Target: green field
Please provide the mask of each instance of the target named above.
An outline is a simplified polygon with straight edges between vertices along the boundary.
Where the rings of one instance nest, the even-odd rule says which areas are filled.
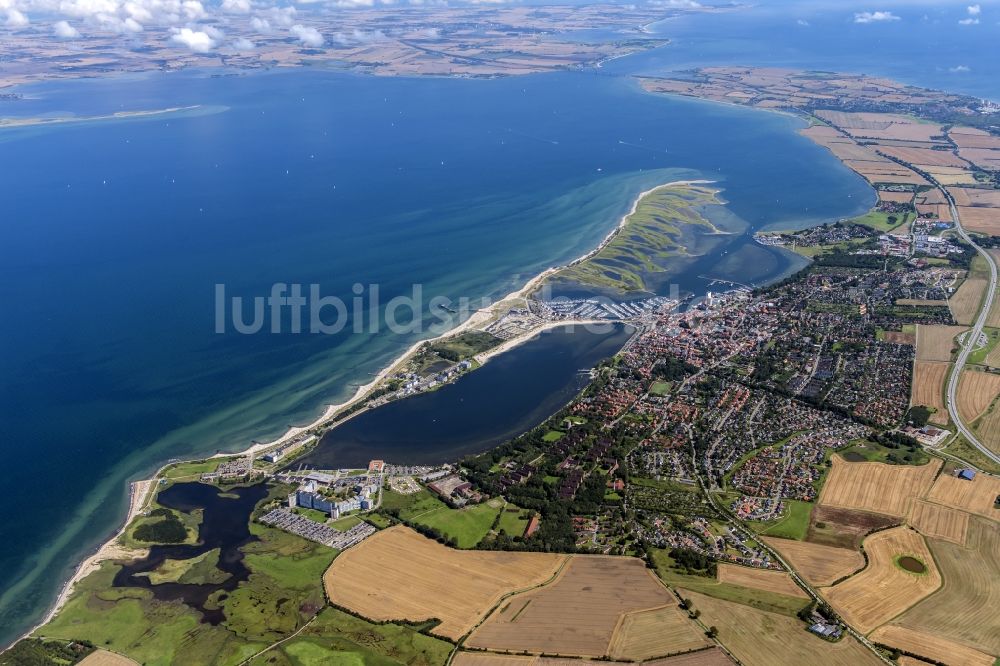
[[[786,514],[780,519],[766,523],[751,523],[762,535],[786,538],[798,540],[804,540],[807,534],[813,503],[796,500],[783,500],[786,507]]]
[[[521,509],[512,505],[508,504],[501,514],[497,530],[502,531],[511,536],[522,536],[530,519],[531,511]]]
[[[649,393],[652,395],[661,397],[667,395],[671,388],[672,383],[665,381],[656,381],[650,386]]]
[[[836,452],[850,462],[861,462],[863,457],[864,461],[879,462],[890,464],[900,464],[923,465],[930,461],[930,457],[919,445],[916,451],[911,451],[907,448],[892,449],[872,441],[864,441],[863,446],[859,443]],[[911,460],[905,460],[904,456],[909,456]],[[896,460],[890,460],[889,456],[893,456]]]
[[[400,518],[408,521],[422,514],[443,508],[447,508],[447,505],[430,492],[424,489],[412,494],[402,494],[387,489],[383,491],[381,508],[389,512],[398,511]]]
[[[850,220],[849,222],[869,227],[881,232],[885,232],[890,231],[906,223],[911,217],[912,213],[887,213],[873,210],[866,214]],[[888,221],[890,216],[897,218],[895,223]]]
[[[719,202],[713,190],[699,185],[676,185],[659,189],[643,197],[614,238],[592,257],[562,270],[555,276],[554,280],[593,286],[620,293],[647,291],[650,287],[648,280],[654,276],[662,277],[663,273],[682,268],[677,259],[693,255],[689,248],[706,242],[700,238],[716,232],[715,227],[699,212],[702,206]]]
[[[352,515],[346,516],[330,523],[330,526],[337,530],[346,531],[365,521],[362,516],[356,514]]]
[[[968,358],[968,363],[974,365],[985,365],[986,358],[997,346],[1000,341],[1000,329],[994,328],[984,328],[984,333],[987,338],[987,344],[971,353]]]
[[[549,430],[544,434],[542,438],[544,442],[554,442],[560,439],[565,436],[564,432],[556,430]]]
[[[657,574],[666,584],[673,588],[683,588],[717,598],[750,606],[761,610],[789,615],[793,615],[808,604],[806,600],[781,594],[742,587],[729,583],[721,583],[713,576],[690,575],[674,568],[675,564],[668,551],[654,548],[650,550]]]
[[[486,536],[499,512],[499,507],[484,503],[460,509],[452,509],[447,506],[421,515],[413,519],[414,522],[436,529],[449,538],[454,538],[459,548],[472,548]]]
[[[304,507],[296,507],[292,510],[298,514],[313,521],[324,525],[330,518],[329,514],[315,509]]]
[[[415,666],[437,666],[446,662],[453,647],[450,643],[422,634],[411,627],[395,624],[374,624],[348,614],[334,608],[325,608],[317,617],[315,621],[293,639],[255,658],[251,663],[255,666],[324,666],[329,665],[386,666],[404,664]]]
[[[400,519],[411,523],[436,529],[447,538],[453,538],[459,548],[472,548],[488,533],[499,511],[499,506],[488,503],[475,505],[461,509],[453,509],[428,491],[423,489],[416,493],[404,495],[387,490],[383,492],[383,508],[389,513],[397,512]]]
[[[964,436],[959,435],[952,442],[947,445],[943,451],[966,461],[985,471],[995,474],[1000,474],[1000,466],[985,456],[977,449],[970,445]]]
[[[443,358],[455,362],[464,360],[493,348],[502,342],[500,338],[482,331],[467,331],[456,335],[448,337],[429,345],[429,350]]]
[[[169,467],[163,472],[162,476],[173,481],[181,480],[186,481],[198,480],[201,474],[213,472],[218,468],[221,463],[227,460],[226,458],[213,459],[197,461],[183,462],[175,464]]]

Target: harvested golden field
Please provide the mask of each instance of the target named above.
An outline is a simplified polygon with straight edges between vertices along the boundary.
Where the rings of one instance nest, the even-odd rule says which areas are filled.
[[[860,573],[832,587],[821,589],[822,593],[831,606],[841,614],[847,622],[863,633],[867,633],[890,620],[928,596],[941,586],[941,576],[922,536],[913,529],[902,526],[875,533],[865,539],[864,546],[868,559],[868,566]],[[923,573],[913,573],[902,568],[897,559],[903,556],[915,558],[926,568]]]
[[[793,581],[787,572],[759,569],[724,563],[719,563],[717,569],[717,577],[720,582],[729,583],[744,587],[808,599],[808,595]]]
[[[949,417],[946,405],[944,401],[944,386],[950,366],[949,362],[929,361],[915,361],[913,379],[911,389],[911,405],[920,405],[932,408],[934,411],[929,420],[937,425],[947,425]]]
[[[567,557],[553,554],[474,551],[461,551],[447,548],[403,526],[396,526],[380,532],[338,556],[324,575],[324,584],[328,596],[333,603],[376,621],[405,620],[420,621],[436,617],[442,621],[433,632],[455,640],[466,633],[506,594],[539,585],[552,577]]]
[[[958,213],[963,227],[968,230],[990,235],[1000,235],[1000,208],[970,207],[958,207]]]
[[[970,278],[963,281],[960,287],[949,299],[949,305],[956,321],[963,326],[967,326],[971,324],[978,313],[988,281],[982,278]]]
[[[959,384],[957,396],[959,413],[964,421],[971,423],[984,413],[1000,393],[1000,374],[981,372],[967,369],[963,371]]]
[[[975,430],[982,444],[991,450],[996,453],[1000,453],[1000,405],[995,405],[985,416],[981,417],[975,425]]]
[[[713,647],[708,649],[686,654],[652,660],[644,662],[644,666],[732,666],[733,662],[719,647]],[[574,666],[567,663],[565,666]]]
[[[965,543],[970,514],[956,509],[938,504],[917,500],[914,504],[907,522],[926,537],[940,538],[961,545]]]
[[[502,655],[479,652],[457,652],[452,662],[455,666],[532,666],[541,663],[541,658],[533,656]]]
[[[830,643],[804,630],[804,624],[795,617],[766,612],[734,602],[725,601],[683,589],[682,596],[691,599],[695,608],[701,611],[701,619],[704,624],[719,628],[718,640],[746,666],[799,666],[806,664],[821,666],[861,666],[881,663],[875,656],[849,635],[835,643]]]
[[[607,654],[614,659],[640,661],[693,649],[711,646],[711,642],[675,603],[661,608],[629,613],[624,616],[612,637]]]
[[[887,160],[879,161],[845,160],[844,164],[872,183],[912,184],[919,185],[929,185],[927,180],[913,171]]]
[[[899,159],[906,163],[921,166],[967,167],[969,163],[948,151],[942,151],[925,148],[912,148],[888,146],[880,146],[879,151],[886,155]]]
[[[908,514],[913,498],[922,497],[930,487],[941,464],[941,460],[934,460],[922,466],[892,465],[876,462],[848,463],[835,454],[831,459],[832,467],[819,496],[819,505],[863,510],[894,516],[904,516]]]
[[[553,583],[512,597],[471,634],[466,643],[468,647],[565,655],[599,657],[606,655],[613,635],[623,614],[633,611],[676,605],[676,600],[640,559],[604,556],[574,556]],[[668,629],[673,641],[679,647],[672,651],[681,651],[701,639],[699,628],[681,615]]]
[[[972,481],[957,478],[954,474],[942,474],[938,477],[925,499],[950,507],[966,511],[1000,521],[1000,509],[994,508],[994,501],[1000,493],[1000,478],[989,476],[978,472]]]
[[[930,545],[943,579],[940,590],[895,619],[892,624],[946,639],[994,655],[1000,655],[1000,585],[1000,524],[975,516],[970,522],[967,543],[965,547],[941,540],[931,540]]]
[[[996,170],[1000,169],[1000,151],[991,149],[969,148],[960,148],[958,152],[961,157],[984,169],[991,170]]]
[[[917,324],[916,333],[917,344],[916,357],[918,361],[950,361],[953,347],[957,346],[954,339],[968,328],[963,326],[927,325]]]
[[[959,188],[947,188],[954,198],[957,206],[971,206],[994,207],[1000,207],[1000,191],[991,189]]]
[[[864,559],[859,551],[845,548],[839,548],[813,543],[773,537],[762,537],[767,544],[779,551],[808,583],[813,585],[826,586],[861,569],[864,565]]]
[[[994,658],[987,654],[928,633],[916,631],[895,625],[887,625],[876,630],[868,637],[873,641],[882,644],[941,663],[950,664],[960,664],[964,666],[993,666]]]
[[[458,652],[453,661],[454,666],[579,666],[591,663],[577,659],[518,655],[505,655],[480,652]],[[712,647],[690,653],[646,661],[644,666],[732,666],[733,663],[719,647]]]
[[[77,666],[138,666],[138,662],[119,654],[101,649],[98,649],[79,662]]]
[[[879,191],[878,194],[879,199],[886,202],[901,203],[910,203],[913,199],[914,196],[912,192],[903,192]]]

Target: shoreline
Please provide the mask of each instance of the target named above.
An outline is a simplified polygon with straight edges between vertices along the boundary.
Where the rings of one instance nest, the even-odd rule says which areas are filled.
[[[304,432],[327,424],[341,411],[364,399],[372,390],[423,345],[457,335],[489,321],[501,305],[507,302],[525,298],[535,291],[545,279],[558,272],[588,259],[600,252],[625,228],[628,220],[636,211],[642,199],[655,191],[671,186],[715,183],[711,180],[679,180],[660,184],[636,194],[629,210],[595,248],[563,265],[546,268],[527,281],[524,285],[487,307],[475,311],[469,318],[442,334],[415,342],[386,366],[369,382],[359,387],[350,398],[339,403],[327,405],[318,418],[306,425],[289,428],[283,435],[269,442],[255,443],[240,451],[216,453],[203,459],[224,458],[238,456],[252,456],[281,444]],[[165,467],[178,461],[163,464],[152,477],[130,482],[130,506],[122,526],[94,552],[79,562],[70,578],[63,583],[57,596],[43,618],[9,645],[30,637],[52,620],[68,601],[77,583],[94,571],[105,561],[121,556],[124,551],[117,541],[140,512]],[[519,346],[543,332],[562,326],[599,324],[608,325],[613,322],[603,320],[564,320],[548,323],[509,340],[474,358],[481,364],[496,356]]]

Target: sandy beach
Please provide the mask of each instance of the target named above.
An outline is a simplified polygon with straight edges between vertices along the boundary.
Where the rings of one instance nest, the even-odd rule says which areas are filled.
[[[151,490],[160,471],[151,479],[135,481],[130,484],[130,503],[129,510],[121,529],[93,554],[82,561],[75,570],[73,575],[63,586],[52,608],[41,621],[20,638],[27,637],[49,622],[68,600],[72,593],[76,583],[97,570],[104,561],[115,559],[131,559],[145,557],[148,553],[148,549],[131,550],[117,543],[129,525],[143,510],[151,496]]]
[[[548,268],[527,281],[524,285],[488,307],[480,309],[454,328],[438,336],[416,342],[375,376],[371,381],[358,388],[350,398],[340,403],[328,405],[317,419],[306,425],[291,428],[279,438],[266,443],[256,443],[240,451],[216,454],[211,458],[230,457],[240,455],[256,455],[281,444],[307,431],[330,423],[338,413],[362,400],[424,344],[444,339],[488,324],[498,313],[509,309],[510,302],[528,297],[549,277],[561,270],[587,260],[602,250],[626,225],[629,217],[635,213],[640,201],[648,195],[663,188],[680,185],[707,184],[715,181],[701,180],[682,180],[661,184],[637,194],[630,209],[597,247],[565,265]],[[102,562],[118,558],[143,556],[145,551],[128,551],[117,542],[127,527],[141,511],[151,497],[151,491],[163,470],[162,466],[152,478],[132,482],[129,511],[120,530],[94,553],[79,564],[73,575],[63,586],[52,607],[41,622],[24,634],[21,638],[28,637],[51,620],[71,596],[75,584],[99,568]],[[528,341],[541,332],[568,325],[610,325],[607,320],[560,320],[546,323],[509,340],[475,358],[481,364]]]

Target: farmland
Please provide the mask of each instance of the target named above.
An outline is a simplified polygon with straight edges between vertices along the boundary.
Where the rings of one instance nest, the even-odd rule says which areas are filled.
[[[928,537],[940,538],[961,545],[965,542],[969,519],[969,514],[963,511],[917,499],[914,503],[908,520],[909,524]]]
[[[1000,520],[1000,509],[994,508],[994,501],[1000,493],[1000,478],[979,474],[971,481],[960,479],[951,474],[942,474],[938,477],[927,496],[927,500],[991,518],[995,520]]]
[[[696,625],[674,603],[660,608],[628,613],[623,617],[619,626],[614,632],[608,652],[609,656],[615,659],[639,661],[683,651],[711,645],[710,641],[698,630]]]
[[[686,573],[679,569],[667,551],[654,548],[651,552],[656,567],[657,575],[666,583],[675,589],[681,587],[717,598],[749,606],[772,613],[793,615],[806,605],[801,596],[794,596],[745,587],[719,581],[717,577]]]
[[[860,573],[832,587],[822,590],[824,597],[850,624],[865,633],[886,622],[931,594],[941,585],[941,578],[923,538],[915,531],[906,527],[897,527],[874,534],[865,539],[864,545],[868,558],[868,566]],[[924,573],[912,573],[903,569],[896,560],[903,555],[915,558],[925,567]]]
[[[676,610],[676,600],[655,578],[639,559],[601,556],[574,556],[553,583],[512,597],[467,638],[468,647],[552,654],[598,657],[607,655],[614,631],[624,613],[667,606]],[[678,652],[703,644],[698,627],[679,612],[663,615],[672,638],[662,645],[665,653]],[[625,639],[624,648],[636,649]]]
[[[958,388],[958,408],[963,420],[967,422],[973,422],[984,413],[1000,392],[1000,375],[972,370],[965,370],[962,374]]]
[[[907,515],[913,498],[923,496],[930,486],[941,463],[936,460],[921,466],[888,465],[880,463],[848,463],[835,454],[831,459],[832,467],[827,480],[819,496],[819,505],[870,511],[895,516]]]
[[[452,648],[452,644],[421,633],[414,627],[396,624],[375,624],[329,607],[322,610],[314,621],[294,638],[264,653],[251,661],[252,666],[281,666],[325,664],[409,664],[413,666],[439,666],[445,663]]]
[[[454,639],[463,635],[506,594],[543,583],[555,573],[566,557],[539,553],[475,552],[449,549],[401,525],[380,532],[339,556],[323,576],[328,596],[333,603],[374,620],[403,620],[419,622],[435,618],[441,621],[433,633]],[[378,571],[378,585],[372,585],[373,571]]]
[[[579,666],[587,663],[578,659],[519,655],[504,655],[479,652],[458,652],[452,663],[456,666]],[[732,662],[719,648],[715,647],[675,656],[645,661],[645,666],[732,666]]]
[[[864,566],[864,557],[856,550],[827,546],[809,542],[765,537],[764,542],[777,549],[808,582],[814,585],[831,585],[836,581],[857,571]]]
[[[992,451],[1000,453],[1000,403],[994,403],[987,414],[981,417],[975,425],[975,430],[979,437],[981,442]]]
[[[730,564],[719,563],[717,576],[720,582],[791,596],[807,599],[808,595],[796,584],[786,572],[753,568]]]
[[[858,666],[880,663],[878,659],[849,636],[836,643],[830,643],[805,631],[801,621],[794,617],[766,612],[735,603],[717,599],[682,589],[682,595],[691,598],[694,608],[701,610],[701,620],[707,625],[719,627],[718,640],[746,666],[798,666],[802,664],[821,664],[831,666]]]
[[[911,398],[911,405],[919,405],[927,407],[933,410],[929,421],[941,425],[947,425],[949,421],[948,411],[944,401],[944,385],[950,366],[948,362],[932,361],[915,361]]]
[[[77,666],[136,666],[137,662],[116,653],[103,650],[96,650],[79,662]]]
[[[874,631],[870,636],[873,641],[946,664],[961,664],[965,666],[993,666],[995,658],[982,652],[929,633],[915,631],[896,625],[886,625]]]
[[[970,522],[966,547],[940,540],[931,540],[930,545],[942,575],[943,583],[939,591],[895,619],[892,623],[960,643],[994,655],[1000,655],[1000,615],[995,610],[1000,607],[1000,524],[975,516]]]
[[[918,361],[950,361],[955,342],[955,337],[967,329],[963,326],[927,325],[921,325],[916,326],[916,335],[917,345],[916,356]]]

